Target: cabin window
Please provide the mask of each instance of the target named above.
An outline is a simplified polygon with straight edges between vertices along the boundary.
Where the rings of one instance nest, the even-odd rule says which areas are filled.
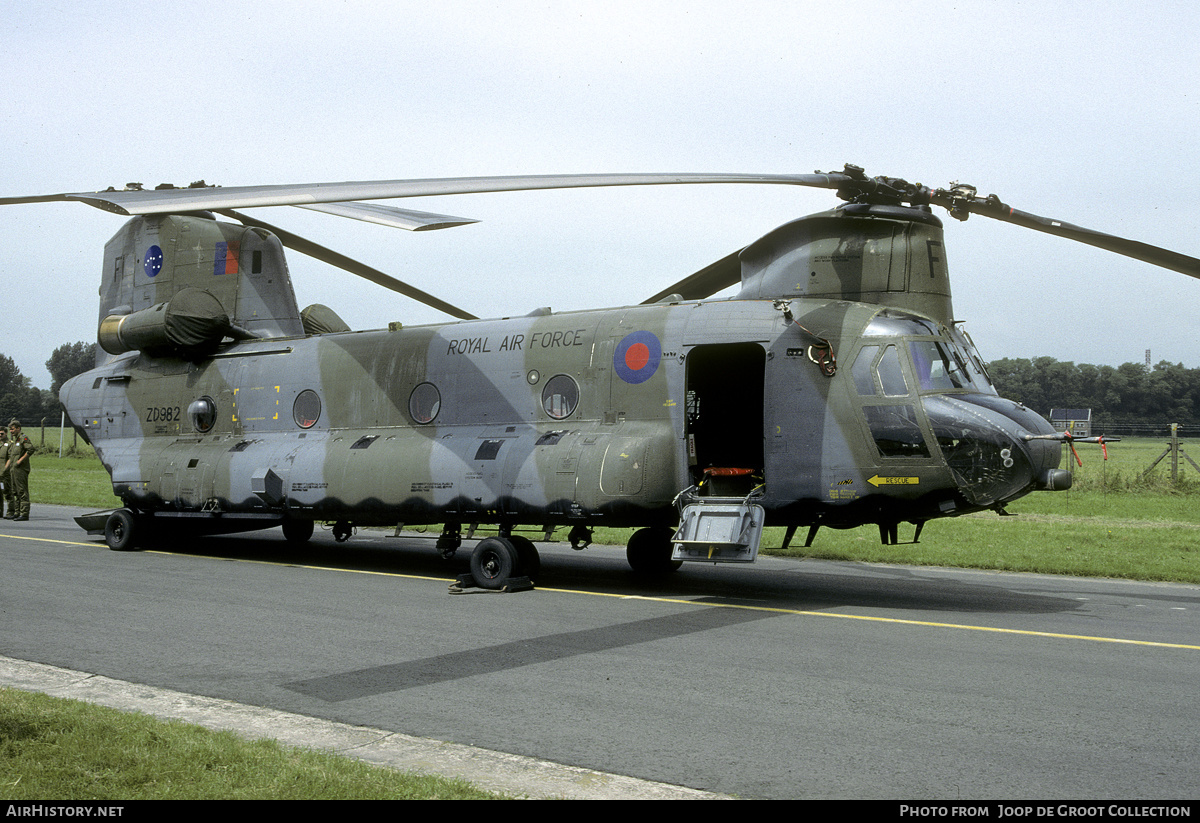
[[[188,407],[188,416],[193,427],[197,432],[206,433],[211,430],[215,423],[217,414],[215,402],[209,397],[205,396],[193,401]]]
[[[550,417],[561,420],[571,415],[577,406],[579,399],[579,389],[574,379],[567,375],[559,374],[551,378],[547,381],[542,393],[542,400],[543,408]]]
[[[440,391],[431,383],[425,382],[415,387],[410,395],[409,404],[410,416],[419,424],[427,424],[433,422],[440,412]]]
[[[306,429],[311,428],[319,420],[322,406],[320,398],[314,390],[304,390],[296,397],[293,407],[293,415],[295,423],[300,427]]]

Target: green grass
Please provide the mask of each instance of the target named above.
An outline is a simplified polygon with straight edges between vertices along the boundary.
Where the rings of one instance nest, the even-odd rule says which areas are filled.
[[[1166,458],[1148,477],[1142,474],[1166,448],[1166,438],[1131,438],[1108,445],[1109,459],[1105,461],[1099,446],[1077,445],[1084,466],[1074,466],[1075,484],[1068,492],[1035,492],[1009,506],[1012,518],[989,513],[931,521],[925,526],[920,543],[881,547],[875,526],[848,530],[821,529],[812,548],[803,549],[805,530],[800,529],[786,555],[872,562],[965,567],[1060,574],[1200,583],[1200,474],[1181,458],[1177,482],[1171,482]],[[57,429],[46,437],[50,447],[38,452],[31,477],[31,494],[35,502],[93,507],[99,509],[120,507],[112,493],[109,477],[86,445],[71,457],[57,458]],[[629,529],[596,529],[593,543],[624,545],[631,533]],[[767,529],[762,546],[777,547],[783,543],[783,529]],[[1184,451],[1200,464],[1200,441],[1182,441]],[[912,526],[901,525],[901,540],[912,539]],[[556,539],[564,539],[565,530],[558,530]]]
[[[229,732],[215,732],[177,721],[162,721],[142,714],[122,712],[82,702],[0,688],[0,796],[7,800],[283,799],[501,799],[461,781],[401,772],[318,751],[289,748],[268,740],[249,741]]]

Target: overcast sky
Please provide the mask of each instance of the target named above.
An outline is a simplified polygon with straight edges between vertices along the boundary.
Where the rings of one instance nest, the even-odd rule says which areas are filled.
[[[1182,2],[691,2],[205,2],[3,2],[0,196],[91,190],[129,182],[232,185],[482,175],[612,172],[804,172],[838,170],[846,163],[933,186],[966,181],[1018,208],[1200,257],[1200,63],[1194,52],[1200,5]],[[570,310],[635,303],[792,218],[836,205],[831,192],[783,187],[691,186],[425,198],[392,204],[480,219],[482,224],[418,234],[287,208],[257,210],[256,216],[348,254],[483,316],[517,315],[541,306]],[[977,216],[961,224],[942,213],[956,309],[986,359],[1037,356],[1110,365],[1151,357],[1200,368],[1200,280]],[[79,204],[5,206],[1,223],[6,283],[0,347],[38,387],[50,385],[43,363],[60,343],[94,339],[102,246],[121,227],[121,218]],[[288,258],[300,303],[326,302],[356,328],[439,322],[438,312],[294,254]]]

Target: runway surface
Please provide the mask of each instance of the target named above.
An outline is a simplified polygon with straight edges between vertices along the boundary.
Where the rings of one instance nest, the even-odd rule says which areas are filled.
[[[72,508],[39,506],[28,524],[0,521],[0,655],[302,715],[490,749],[669,784],[751,798],[1070,799],[1195,798],[1200,792],[1200,587],[911,567],[764,558],[750,567],[689,566],[663,581],[640,581],[627,569],[622,549],[542,546],[543,573],[535,592],[448,594],[447,584],[466,567],[469,545],[450,563],[438,557],[429,539],[363,531],[342,545],[320,530],[308,550],[288,548],[277,530],[137,553],[114,553],[71,522]]]

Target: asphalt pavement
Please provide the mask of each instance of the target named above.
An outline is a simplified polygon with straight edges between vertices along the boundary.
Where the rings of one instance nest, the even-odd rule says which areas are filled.
[[[1164,799],[1200,795],[1200,708],[1193,696],[1200,669],[1200,586],[761,557],[752,567],[690,566],[667,578],[648,582],[630,573],[621,549],[542,546],[542,576],[533,592],[449,594],[449,582],[465,569],[469,545],[450,562],[438,557],[428,536],[362,531],[342,545],[321,531],[306,550],[288,546],[276,530],[116,554],[74,526],[71,508],[38,506],[30,523],[0,523],[0,639],[0,671],[32,688],[79,696],[113,682],[125,709],[145,694],[148,706],[221,706],[250,732],[295,741],[331,739],[336,750],[410,749],[394,763],[417,762],[457,775],[428,751],[461,751],[479,774],[551,774],[507,791],[534,796],[733,796],[747,798],[1019,798]],[[47,687],[16,660],[39,664]]]

